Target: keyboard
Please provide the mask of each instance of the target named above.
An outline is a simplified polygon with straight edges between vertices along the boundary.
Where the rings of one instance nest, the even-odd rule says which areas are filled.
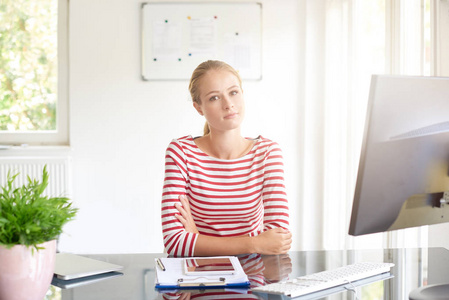
[[[309,294],[325,290],[331,288],[343,285],[351,284],[356,281],[377,275],[390,272],[390,268],[395,265],[391,263],[365,262],[361,262],[334,269],[320,272],[295,278],[282,282],[274,283],[259,287],[253,288],[252,291],[260,293],[277,294],[293,297],[303,296]]]

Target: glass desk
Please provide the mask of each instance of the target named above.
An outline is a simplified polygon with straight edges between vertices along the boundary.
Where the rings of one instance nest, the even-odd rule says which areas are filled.
[[[241,257],[241,262],[250,280],[252,286],[259,285],[318,272],[362,261],[391,262],[395,264],[391,273],[392,277],[368,283],[362,286],[355,286],[354,290],[337,289],[334,294],[316,298],[310,297],[306,299],[407,299],[410,292],[423,285],[449,282],[449,250],[442,248],[421,249],[352,250],[342,251],[303,251],[291,252],[287,255],[275,256],[245,255]],[[170,299],[289,299],[278,295],[253,294],[247,289],[233,291],[219,290],[189,290],[184,293],[160,293],[154,289],[155,277],[155,258],[166,256],[162,254],[116,254],[114,255],[85,255],[89,257],[124,266],[123,275],[114,277],[72,288],[63,289],[53,286],[49,290],[46,299],[77,300],[128,299],[133,300]]]

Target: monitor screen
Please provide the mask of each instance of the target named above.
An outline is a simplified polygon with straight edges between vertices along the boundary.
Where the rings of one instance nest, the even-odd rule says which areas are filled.
[[[360,235],[418,226],[449,222],[449,206],[444,203],[449,200],[448,193],[443,193],[449,190],[449,78],[382,75],[372,75],[364,135],[349,230],[350,235]]]

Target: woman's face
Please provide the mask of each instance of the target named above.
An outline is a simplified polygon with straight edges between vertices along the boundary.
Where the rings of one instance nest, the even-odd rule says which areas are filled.
[[[194,105],[198,112],[205,117],[211,130],[225,131],[239,128],[243,120],[245,109],[243,95],[238,78],[230,72],[225,70],[209,70],[201,79],[199,89],[201,104],[194,102]]]

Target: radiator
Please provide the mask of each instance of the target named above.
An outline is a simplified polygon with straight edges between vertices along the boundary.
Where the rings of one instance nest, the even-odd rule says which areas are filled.
[[[28,183],[28,176],[32,179],[36,179],[41,180],[44,166],[46,165],[49,178],[49,182],[44,194],[44,195],[52,197],[61,196],[70,197],[71,191],[70,176],[70,158],[66,157],[61,158],[47,157],[38,157],[34,158],[26,157],[0,157],[0,186],[6,185],[8,172],[12,175],[19,173],[14,182],[14,187],[18,187]]]

